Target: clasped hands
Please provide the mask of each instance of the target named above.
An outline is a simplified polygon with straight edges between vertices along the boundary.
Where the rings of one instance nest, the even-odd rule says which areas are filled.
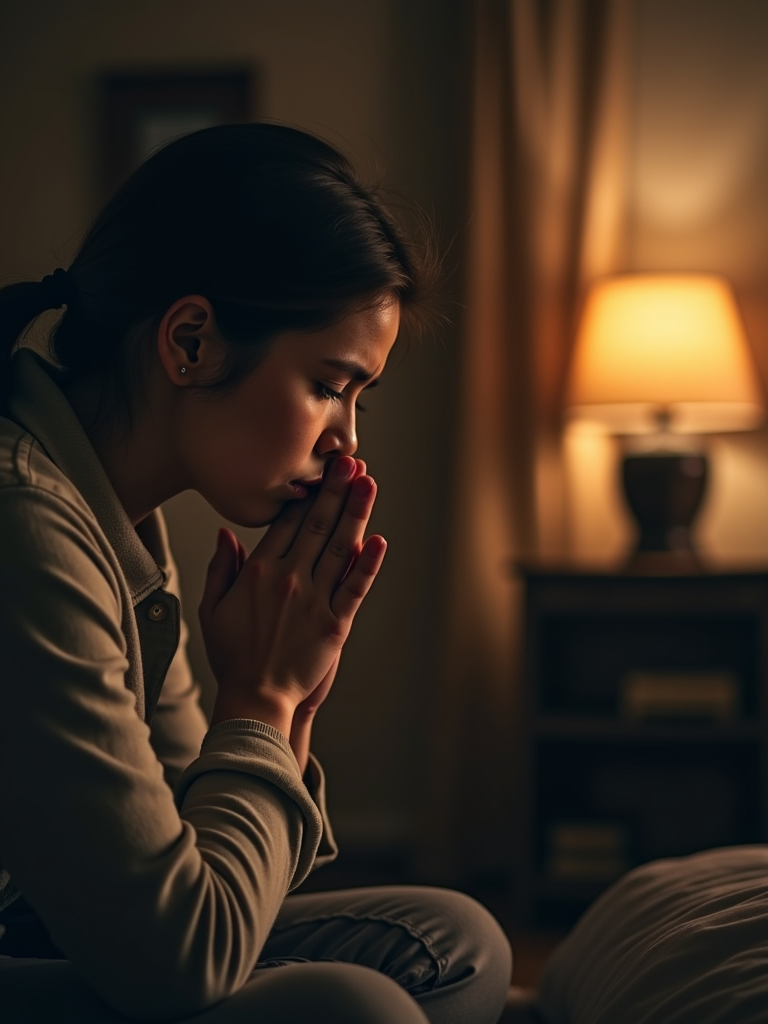
[[[199,613],[207,655],[219,688],[211,724],[230,718],[252,718],[274,726],[291,740],[295,753],[302,744],[299,736],[327,695],[334,680],[342,648],[356,614],[382,563],[387,544],[381,536],[364,537],[376,495],[376,485],[362,461],[341,455],[330,463],[318,493],[287,504],[249,556],[230,529],[219,530],[217,547],[209,568]]]

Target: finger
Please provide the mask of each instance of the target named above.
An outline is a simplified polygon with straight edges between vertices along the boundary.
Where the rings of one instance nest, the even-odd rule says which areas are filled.
[[[324,550],[335,530],[351,491],[356,470],[356,462],[347,456],[335,459],[312,506],[308,511],[291,546],[290,557],[292,564],[299,569],[306,569],[310,574],[316,562]]]
[[[352,567],[337,588],[331,600],[331,609],[338,619],[349,620],[354,616],[371,587],[380,569],[386,552],[387,544],[383,537],[375,535],[367,539]]]
[[[282,558],[290,548],[309,510],[318,495],[312,494],[306,498],[286,502],[277,518],[270,525],[264,535],[251,553],[252,558],[258,553],[259,557]]]
[[[313,579],[320,593],[327,594],[329,599],[362,550],[365,533],[376,496],[376,483],[370,476],[363,476],[354,481],[342,513],[331,536],[318,559],[313,572]]]
[[[211,615],[221,600],[228,591],[237,577],[240,566],[239,542],[230,529],[222,528],[218,531],[216,548],[209,565],[199,610],[201,621]]]
[[[326,463],[323,481],[320,488],[303,500],[287,502],[258,545],[259,556],[283,558],[291,548],[309,513],[319,496],[328,484],[329,478],[354,479],[358,460],[343,456],[333,458]]]
[[[247,551],[243,543],[237,538],[238,550],[237,567],[238,575],[247,559]]]

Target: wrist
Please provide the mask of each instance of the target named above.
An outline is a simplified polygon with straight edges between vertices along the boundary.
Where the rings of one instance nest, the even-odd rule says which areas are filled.
[[[319,709],[320,705],[312,707],[308,707],[302,702],[296,708],[292,717],[292,722],[294,727],[300,726],[311,725],[315,718]]]
[[[219,692],[215,702],[210,722],[212,726],[224,721],[239,718],[249,719],[269,724],[289,739],[294,717],[294,706],[283,697],[275,696],[254,695],[246,697],[231,695]]]
[[[293,720],[289,737],[289,742],[298,763],[303,777],[308,763],[311,740],[312,726],[314,716],[300,717],[298,711]]]

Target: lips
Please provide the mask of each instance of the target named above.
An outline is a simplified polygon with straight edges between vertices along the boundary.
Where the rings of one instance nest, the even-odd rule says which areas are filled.
[[[290,481],[289,485],[294,492],[296,499],[306,498],[312,490],[316,490],[322,482],[322,478],[318,477],[311,480],[298,480]]]

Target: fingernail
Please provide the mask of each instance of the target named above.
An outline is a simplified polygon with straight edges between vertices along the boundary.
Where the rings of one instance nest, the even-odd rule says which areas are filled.
[[[367,498],[373,492],[373,480],[369,477],[365,476],[357,479],[354,483],[353,488],[355,496],[359,498]]]
[[[368,540],[369,550],[372,558],[378,558],[386,549],[386,542],[383,537],[374,536]]]
[[[348,459],[346,457],[337,459],[333,467],[333,472],[336,478],[340,480],[345,480],[349,478],[354,467],[354,464]]]

